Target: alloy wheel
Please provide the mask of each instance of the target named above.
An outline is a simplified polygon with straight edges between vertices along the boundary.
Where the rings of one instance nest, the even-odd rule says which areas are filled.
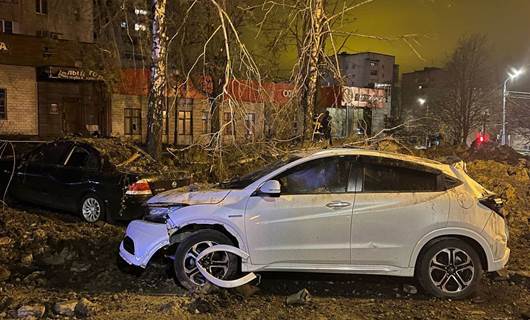
[[[183,269],[186,275],[195,285],[202,286],[206,283],[206,279],[201,274],[196,266],[196,257],[204,250],[212,246],[217,245],[217,243],[210,241],[203,241],[195,244],[187,251],[183,261]],[[219,252],[214,252],[204,257],[200,263],[209,273],[217,278],[222,279],[227,275],[229,268],[230,261],[228,252],[217,251]]]
[[[94,198],[90,197],[89,197],[84,200],[84,201],[82,205],[82,214],[85,220],[89,222],[95,222],[100,218],[101,214],[101,206],[98,200]]]
[[[429,273],[430,279],[435,286],[443,292],[451,294],[462,292],[464,290],[472,283],[475,275],[475,267],[469,254],[462,250],[457,248],[444,248],[435,254],[429,263]]]

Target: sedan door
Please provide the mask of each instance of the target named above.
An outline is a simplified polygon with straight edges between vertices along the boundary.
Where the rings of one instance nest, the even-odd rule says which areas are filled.
[[[354,196],[349,190],[351,158],[335,156],[313,160],[297,165],[273,178],[281,183],[281,195],[277,197],[256,194],[250,197],[246,207],[245,226],[252,264],[257,265],[267,265],[269,269],[303,268],[303,264],[322,264],[325,270],[325,265],[350,264],[350,239],[352,212]]]
[[[65,142],[54,142],[46,144],[31,152],[18,169],[17,172],[15,196],[21,200],[49,206],[55,207],[55,199],[51,197],[54,191],[52,185],[51,174],[59,164],[63,163],[67,152],[70,148],[70,144]]]
[[[379,266],[389,272],[388,267],[408,268],[412,252],[419,239],[429,232],[445,226],[447,222],[449,211],[449,201],[447,193],[438,187],[438,173],[428,168],[421,168],[412,164],[397,160],[373,157],[362,157],[358,172],[357,187],[359,191],[356,195],[353,213],[352,234],[352,264],[368,266]]]
[[[52,196],[58,208],[76,212],[80,204],[81,197],[88,192],[92,190],[93,185],[97,183],[97,179],[94,179],[99,169],[100,165],[99,156],[92,150],[90,150],[83,146],[75,145],[70,151],[63,164],[56,166],[50,174],[54,191]]]

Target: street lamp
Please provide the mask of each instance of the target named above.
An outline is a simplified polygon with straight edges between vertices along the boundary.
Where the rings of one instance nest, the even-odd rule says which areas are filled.
[[[506,99],[508,94],[507,91],[507,85],[509,81],[513,81],[514,80],[522,74],[524,73],[524,69],[516,69],[512,68],[511,72],[508,73],[508,78],[504,81],[503,90],[503,105],[502,124],[501,141],[501,145],[505,145],[506,143]]]
[[[427,124],[426,129],[427,127],[426,131],[425,146],[427,147],[429,143],[429,127]],[[427,99],[423,98],[418,98],[418,100],[417,100],[420,106],[424,106],[427,102]],[[426,110],[426,118],[428,122],[429,112],[429,107],[427,103]]]

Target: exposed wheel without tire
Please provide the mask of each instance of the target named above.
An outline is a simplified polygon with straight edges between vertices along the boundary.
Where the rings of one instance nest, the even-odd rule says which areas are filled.
[[[193,290],[209,291],[214,287],[201,275],[196,266],[196,258],[198,254],[207,248],[218,244],[235,245],[226,235],[218,231],[209,229],[203,229],[195,232],[182,241],[177,247],[175,253],[174,268],[177,279],[183,287]],[[237,257],[231,253],[223,252],[214,252],[209,255],[204,257],[201,261],[203,267],[211,274],[220,279],[230,279],[237,273]]]
[[[439,241],[430,246],[420,257],[417,267],[417,279],[424,290],[428,293],[441,298],[464,299],[475,293],[479,285],[482,273],[482,265],[478,254],[474,248],[464,241],[456,238],[448,238]]]
[[[105,217],[104,202],[97,196],[92,194],[86,196],[81,200],[80,207],[80,212],[81,216],[85,221],[90,223],[94,223]]]

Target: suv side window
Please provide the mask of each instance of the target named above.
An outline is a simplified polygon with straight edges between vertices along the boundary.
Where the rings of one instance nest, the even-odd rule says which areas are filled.
[[[287,170],[274,178],[279,181],[281,185],[281,194],[315,194],[338,193],[343,193],[347,192],[351,162],[348,157],[329,157],[309,161]]]
[[[407,166],[406,162],[393,160],[386,163],[383,161],[377,161],[380,163],[375,163],[371,161],[365,161],[364,167],[363,192],[430,192],[439,191],[437,181],[437,174],[433,172],[429,172]]]

